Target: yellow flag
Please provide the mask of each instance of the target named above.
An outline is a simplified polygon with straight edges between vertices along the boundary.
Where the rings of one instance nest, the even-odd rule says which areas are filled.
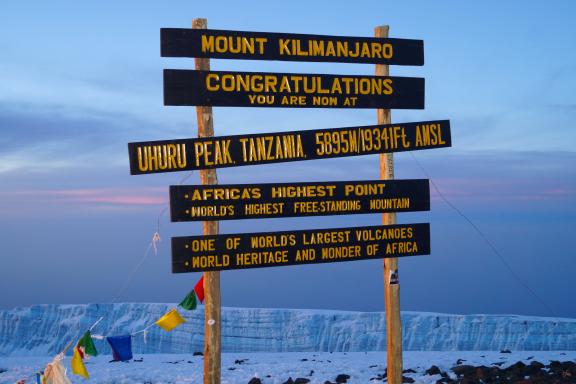
[[[75,347],[74,350],[73,356],[71,360],[71,365],[72,371],[74,374],[82,376],[84,378],[88,379],[89,375],[87,371],[83,362],[83,360],[77,347]]]
[[[175,308],[168,312],[155,322],[157,325],[166,331],[170,331],[175,328],[181,324],[185,322],[185,321],[178,312]]]

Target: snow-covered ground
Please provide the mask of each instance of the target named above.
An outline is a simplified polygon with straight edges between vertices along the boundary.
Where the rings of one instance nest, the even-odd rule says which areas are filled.
[[[309,379],[311,384],[322,384],[326,381],[335,382],[336,377],[341,374],[349,375],[348,383],[378,383],[382,380],[369,380],[383,376],[386,363],[386,352],[293,352],[291,353],[226,353],[222,355],[222,383],[237,383],[246,384],[254,377],[260,378],[263,384],[284,383],[289,379],[304,378]],[[89,383],[202,383],[203,365],[203,357],[189,354],[144,354],[135,356],[135,361],[109,363],[110,356],[102,355],[91,359],[85,364],[91,376]],[[495,362],[502,368],[521,361],[527,364],[533,361],[539,361],[547,365],[550,361],[576,361],[576,351],[513,351],[509,353],[490,351],[454,351],[446,352],[424,351],[409,351],[404,353],[404,370],[412,369],[416,373],[406,373],[405,376],[413,378],[415,383],[428,384],[434,383],[442,377],[438,375],[426,375],[425,371],[434,364],[447,373],[456,365],[458,359],[463,359],[460,364],[492,366]],[[4,369],[8,370],[0,374],[0,383],[13,383],[22,378],[28,377],[27,383],[34,382],[33,373],[50,361],[52,357],[0,357],[0,371]],[[74,383],[87,383],[83,378],[69,374]],[[69,368],[69,356],[64,361],[65,366]]]

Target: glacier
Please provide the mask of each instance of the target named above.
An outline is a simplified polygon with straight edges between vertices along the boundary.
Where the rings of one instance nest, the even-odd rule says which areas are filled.
[[[222,352],[343,352],[382,351],[386,349],[385,313],[381,312],[353,312],[347,311],[247,308],[223,307],[222,312]],[[505,315],[458,315],[422,312],[402,312],[404,350],[418,351],[493,351],[507,349],[517,351],[541,351],[576,350],[576,319]],[[0,356],[35,356],[57,354],[70,340],[75,340],[99,318],[104,317],[91,333],[109,336],[134,333],[153,323],[176,304],[167,303],[119,303],[115,304],[45,304],[0,311]],[[179,310],[187,322],[169,333],[153,325],[147,334],[139,333],[133,336],[133,349],[135,353],[187,353],[203,351],[204,307],[200,306],[194,311]],[[96,346],[101,353],[109,354],[110,350],[105,340],[95,340]]]

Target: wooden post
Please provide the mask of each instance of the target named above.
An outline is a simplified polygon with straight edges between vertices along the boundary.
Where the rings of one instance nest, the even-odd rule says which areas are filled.
[[[204,384],[220,384],[221,370],[221,307],[220,284],[220,272],[204,272],[205,312],[204,368]],[[214,133],[212,107],[208,106],[196,106],[197,115],[198,137],[213,137]],[[200,170],[201,185],[209,185],[218,184],[216,169]],[[215,221],[203,221],[203,235],[216,235],[219,231],[219,222]],[[198,70],[210,70],[210,61],[206,58],[195,58],[195,68]],[[192,29],[207,29],[207,20],[202,18],[192,20]]]
[[[398,258],[386,258],[383,263],[384,265],[384,280],[386,315],[387,351],[387,378],[389,384],[401,384],[403,367],[402,360],[402,332],[400,312],[399,285],[397,280],[398,274]],[[380,154],[380,176],[381,180],[385,180],[394,179],[394,166],[393,153]],[[391,114],[389,109],[377,109],[378,124],[391,124]],[[396,213],[384,213],[382,216],[382,225],[396,224]],[[380,26],[375,28],[375,37],[380,38],[387,38],[389,33],[389,26]],[[378,76],[389,76],[389,69],[388,65],[382,65],[378,64],[375,73]],[[393,280],[391,285],[391,276]]]

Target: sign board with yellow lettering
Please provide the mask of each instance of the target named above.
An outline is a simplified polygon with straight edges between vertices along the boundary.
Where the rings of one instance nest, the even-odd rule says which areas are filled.
[[[450,122],[446,120],[404,123],[356,127],[255,134],[130,143],[128,144],[131,175],[240,166],[364,155],[380,153],[420,150],[451,146]]]
[[[200,185],[170,186],[170,204],[171,218],[173,222],[190,221],[245,219],[283,217],[337,215],[387,212],[428,211],[430,207],[429,182],[425,178],[415,180],[391,180],[319,182],[266,184]]]
[[[376,108],[399,109],[424,109],[424,78],[345,75],[245,72],[209,71],[164,69],[164,105],[173,106],[222,106],[313,108]]]
[[[413,65],[420,66],[424,64],[423,41],[418,40],[391,38],[351,37],[279,33],[251,32],[220,30],[198,29],[161,28],[161,57],[179,57],[237,59],[293,61],[367,63],[397,65]]]
[[[430,231],[428,223],[376,226],[278,232],[252,233],[179,237],[172,237],[172,272],[177,273],[240,269],[349,261],[389,258],[406,256],[425,255],[430,254]]]

